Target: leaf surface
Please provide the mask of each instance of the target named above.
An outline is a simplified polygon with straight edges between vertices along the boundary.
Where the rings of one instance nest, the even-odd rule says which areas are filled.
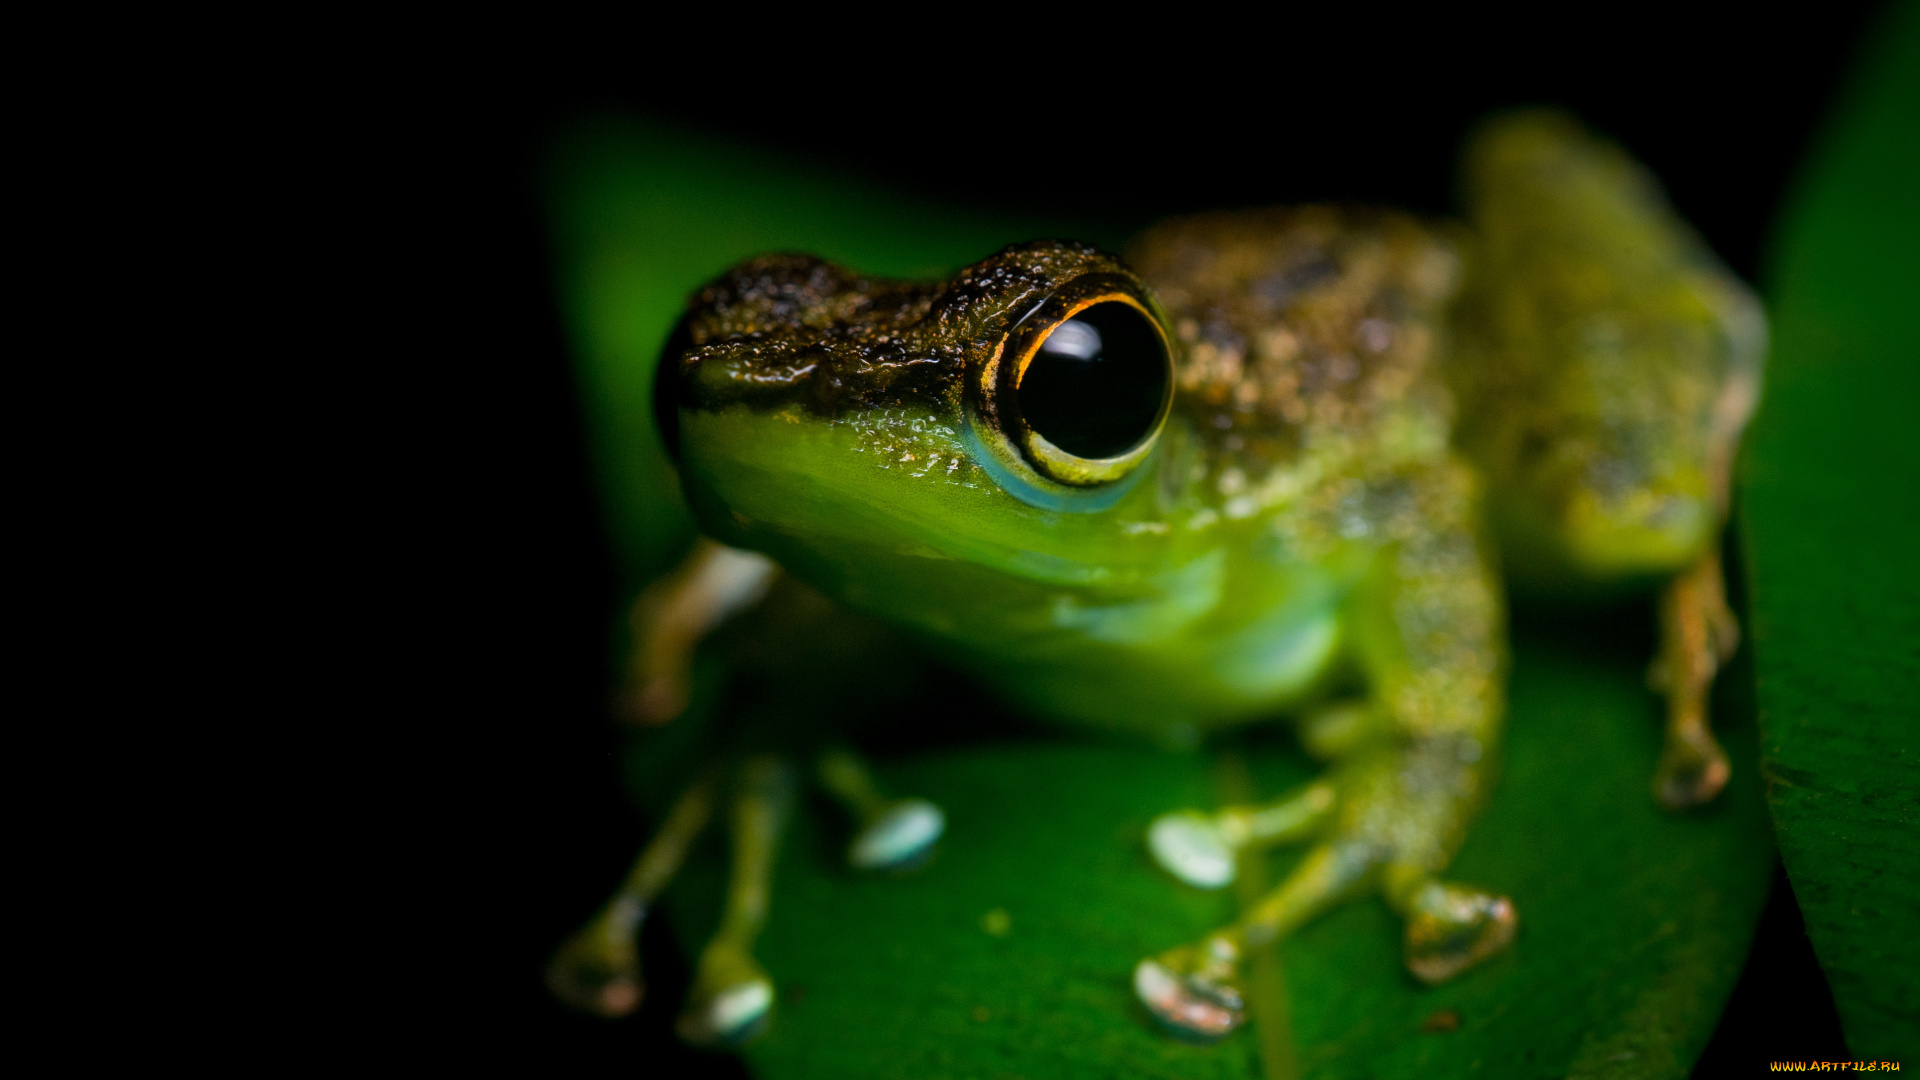
[[[1749,440],[1742,498],[1767,789],[1782,858],[1856,1058],[1920,1060],[1920,727],[1920,459],[1913,433],[1920,400],[1920,4],[1906,2],[1893,9],[1810,165],[1777,237],[1770,302],[1775,341],[1763,404]]]

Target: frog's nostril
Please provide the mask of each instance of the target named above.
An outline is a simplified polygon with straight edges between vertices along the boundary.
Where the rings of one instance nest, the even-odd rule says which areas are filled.
[[[1088,459],[1112,458],[1127,453],[1153,434],[1161,413],[1171,374],[1167,351],[1160,333],[1143,312],[1128,303],[1108,301],[1089,307],[1051,329],[1023,373],[1018,388],[1019,410],[1028,428],[1065,453]]]

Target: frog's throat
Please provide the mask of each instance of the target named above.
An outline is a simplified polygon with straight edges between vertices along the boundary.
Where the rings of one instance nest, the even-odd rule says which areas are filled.
[[[1024,461],[1010,460],[1001,452],[1002,440],[996,437],[983,438],[980,430],[991,430],[986,419],[978,414],[969,400],[965,407],[965,422],[959,426],[959,439],[967,454],[1003,491],[1029,505],[1047,511],[1089,514],[1104,512],[1118,504],[1153,469],[1159,450],[1158,444],[1124,477],[1097,487],[1075,487],[1050,481],[1034,472]]]

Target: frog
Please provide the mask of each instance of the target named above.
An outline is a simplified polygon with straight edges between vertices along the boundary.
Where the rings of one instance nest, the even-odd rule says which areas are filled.
[[[690,708],[695,653],[729,634],[758,683],[817,682],[838,702],[878,689],[890,659],[835,670],[824,654],[924,650],[1038,720],[1187,749],[1253,724],[1289,723],[1324,774],[1263,804],[1168,810],[1140,838],[1157,865],[1188,886],[1226,887],[1243,853],[1289,843],[1307,848],[1291,874],[1232,923],[1139,960],[1130,977],[1145,1014],[1175,1038],[1215,1042],[1246,1022],[1246,957],[1340,905],[1377,895],[1400,917],[1405,970],[1427,985],[1460,977],[1513,943],[1521,915],[1496,882],[1453,881],[1446,871],[1496,780],[1505,710],[1507,597],[1577,605],[1652,594],[1660,631],[1648,681],[1667,700],[1663,751],[1651,766],[1653,799],[1675,813],[1712,802],[1730,775],[1705,709],[1708,688],[1739,640],[1718,554],[1738,439],[1758,400],[1767,336],[1762,306],[1668,205],[1654,176],[1616,145],[1556,110],[1523,110],[1483,122],[1463,151],[1464,221],[1347,204],[1193,214],[1150,227],[1118,255],[1069,239],[1016,243],[937,281],[881,279],[804,254],[770,253],[734,265],[694,294],[660,357],[653,416],[703,535],[676,571],[645,589],[631,607],[634,646],[619,708],[638,724],[669,724]],[[938,805],[884,794],[859,754],[840,740],[790,731],[741,742],[690,777],[612,899],[557,951],[548,980],[561,999],[604,1016],[632,1012],[643,994],[636,931],[702,831],[725,809],[733,847],[724,914],[699,959],[677,1030],[689,1042],[736,1047],[767,1028],[778,995],[752,950],[771,903],[774,853],[802,777],[798,759],[855,820],[846,858],[859,871],[902,871],[925,861],[948,826]],[[805,727],[819,716],[769,692],[752,709],[764,729]]]

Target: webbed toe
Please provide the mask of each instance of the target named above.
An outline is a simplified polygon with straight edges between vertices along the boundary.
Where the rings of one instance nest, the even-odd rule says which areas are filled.
[[[934,846],[945,830],[945,813],[936,805],[923,799],[907,799],[896,803],[857,833],[849,849],[849,862],[859,870],[908,870],[930,857]]]
[[[550,992],[571,1007],[611,1018],[623,1017],[637,1009],[644,998],[645,988],[632,931],[641,918],[631,907],[617,902],[565,942],[549,964],[546,975]]]
[[[1156,1021],[1171,1033],[1188,1041],[1213,1042],[1228,1036],[1245,1021],[1245,1004],[1237,972],[1238,950],[1223,939],[1215,939],[1205,945],[1178,948],[1138,963],[1134,975],[1134,992]]]
[[[729,987],[690,1003],[677,1020],[676,1030],[682,1039],[690,1043],[704,1046],[733,1047],[743,1045],[761,1034],[767,1026],[774,998],[771,980],[759,979]]]
[[[1699,728],[1669,736],[1655,772],[1654,793],[1661,805],[1671,811],[1682,811],[1711,802],[1724,788],[1730,776],[1730,766],[1725,750],[1708,730]]]
[[[700,962],[698,973],[675,1028],[682,1039],[697,1046],[736,1047],[745,1044],[763,1032],[769,1020],[775,998],[773,982],[763,968],[745,951],[717,940],[709,945]]]
[[[1509,899],[1453,885],[1431,882],[1414,895],[1405,923],[1405,958],[1409,971],[1428,985],[1443,982],[1509,946],[1517,931],[1517,911]]]
[[[1236,877],[1235,849],[1221,832],[1214,819],[1194,811],[1179,811],[1162,815],[1153,822],[1148,831],[1148,846],[1158,864],[1181,881],[1199,888],[1216,889],[1231,883]]]

